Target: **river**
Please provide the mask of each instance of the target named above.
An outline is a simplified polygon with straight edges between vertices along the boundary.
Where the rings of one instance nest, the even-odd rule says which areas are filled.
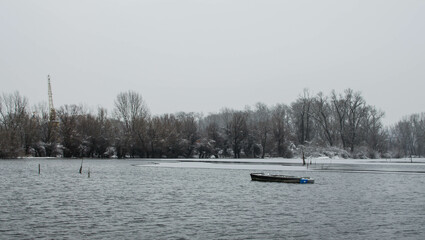
[[[302,167],[296,160],[263,160],[246,160],[223,162],[198,162],[191,160],[101,160],[83,159],[83,174],[77,173],[82,160],[56,159],[0,160],[0,239],[425,239],[425,160],[415,163],[388,161],[370,162],[352,161],[347,163],[342,160],[315,163],[314,159],[310,168]],[[251,181],[249,173],[258,171],[311,177],[315,178],[315,184],[293,184],[258,182]],[[39,163],[42,170],[38,174]]]

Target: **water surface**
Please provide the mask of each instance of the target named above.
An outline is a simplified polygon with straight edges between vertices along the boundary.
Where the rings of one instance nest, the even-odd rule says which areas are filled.
[[[232,167],[225,163],[191,163],[175,161],[113,160],[84,160],[83,174],[77,173],[82,160],[29,159],[25,160],[0,160],[1,171],[0,180],[0,239],[179,239],[423,239],[425,235],[425,174],[421,173],[425,168],[424,164],[386,163],[355,164],[329,164],[328,170],[323,168],[314,170],[292,165],[283,167],[278,164],[267,164],[268,168],[261,164],[233,163]],[[252,182],[248,173],[267,170],[275,173],[315,177],[315,184],[310,185]],[[41,175],[38,174],[38,164],[41,164]],[[89,167],[91,172],[90,178],[86,175]],[[363,171],[370,168],[375,171]]]

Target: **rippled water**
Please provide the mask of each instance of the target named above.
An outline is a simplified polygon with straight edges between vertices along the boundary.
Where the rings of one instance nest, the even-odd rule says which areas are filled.
[[[146,162],[138,160],[84,160],[84,172],[80,175],[78,171],[81,160],[65,160],[35,159],[31,160],[0,160],[1,172],[0,181],[0,239],[187,239],[425,239],[425,173],[405,173],[406,168],[412,170],[425,169],[424,164],[402,165],[403,172],[358,172],[340,171],[276,171],[281,174],[302,175],[315,178],[315,184],[309,185],[256,182],[251,181],[249,174],[254,170],[238,169],[167,167],[145,166]],[[88,166],[91,170],[91,178],[87,177]],[[41,174],[38,176],[38,164],[41,164]],[[390,167],[397,170],[398,166],[394,165]]]

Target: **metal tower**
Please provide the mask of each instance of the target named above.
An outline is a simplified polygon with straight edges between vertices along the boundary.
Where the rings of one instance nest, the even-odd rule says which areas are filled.
[[[56,118],[56,114],[53,103],[53,100],[51,86],[50,75],[48,75],[48,89],[49,107],[49,120],[52,122],[57,122]]]
[[[56,156],[60,153],[58,151],[59,131],[59,122],[56,116],[56,112],[54,108],[53,102],[52,91],[51,86],[50,75],[48,75],[48,87],[49,109],[49,118],[47,126],[48,126],[48,138],[46,142],[46,156]]]

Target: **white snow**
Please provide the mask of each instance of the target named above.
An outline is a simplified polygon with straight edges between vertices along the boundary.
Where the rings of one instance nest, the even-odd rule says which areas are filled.
[[[308,171],[314,169],[320,169],[327,166],[328,167],[339,165],[363,165],[363,168],[367,169],[367,165],[378,165],[384,167],[390,166],[394,167],[407,165],[412,167],[416,165],[425,167],[425,158],[414,158],[412,164],[410,159],[370,159],[366,160],[350,159],[333,159],[326,157],[321,157],[319,158],[312,158],[306,159],[306,165],[302,166],[302,159],[285,159],[281,158],[259,159],[165,159],[149,160],[151,163],[140,165],[146,167],[162,167],[185,168],[204,168],[227,169],[238,169],[261,170],[277,170],[300,171]]]

